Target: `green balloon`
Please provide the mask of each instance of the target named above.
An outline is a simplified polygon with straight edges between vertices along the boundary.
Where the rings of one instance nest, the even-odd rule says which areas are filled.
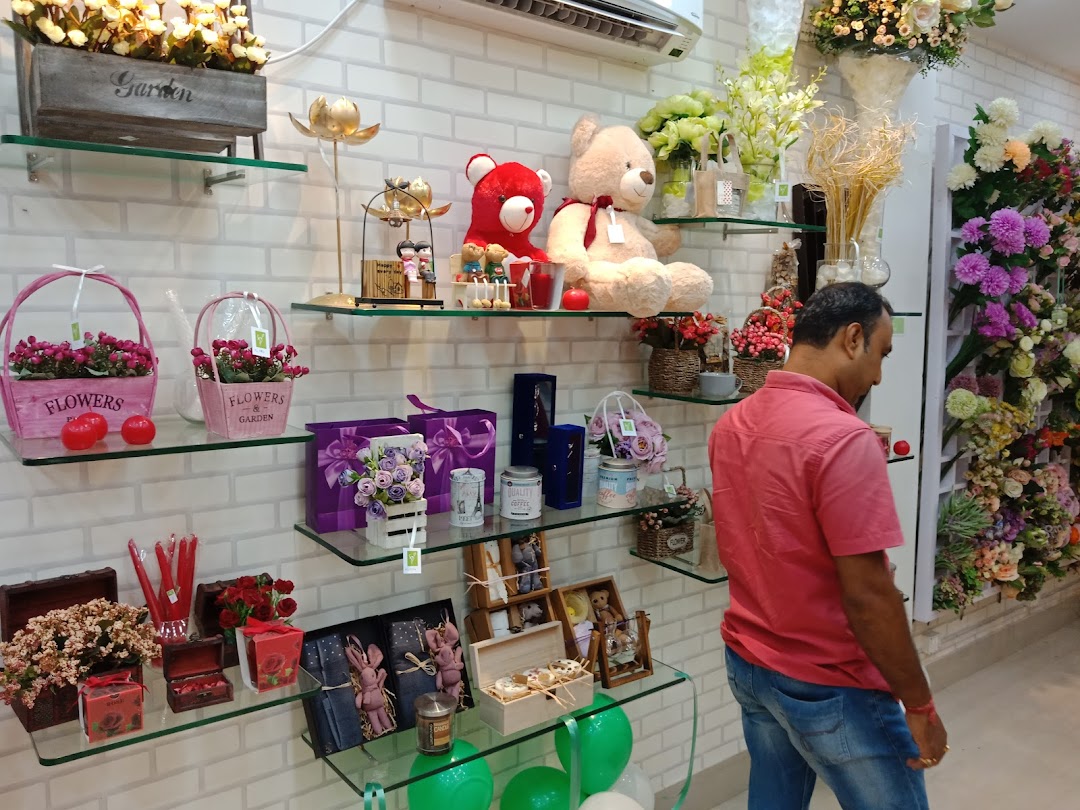
[[[507,785],[500,800],[499,810],[564,810],[569,807],[570,779],[566,773],[555,768],[544,766],[539,766],[523,770],[516,774]]]
[[[407,788],[408,805],[411,810],[434,810],[445,807],[451,799],[455,810],[488,810],[494,796],[494,785],[491,771],[484,758],[477,758],[424,779],[409,784]],[[434,756],[419,754],[410,768],[410,779],[444,766],[478,754],[478,749],[467,741],[458,740],[449,754]]]
[[[624,770],[630,759],[633,741],[631,724],[624,711],[616,705],[616,701],[604,694],[599,694],[589,707],[572,712],[573,716],[577,718],[590,711],[603,707],[613,707],[578,722],[578,734],[580,741],[582,781],[581,787],[584,793],[590,795],[610,790]],[[555,746],[560,763],[568,773],[570,768],[570,737],[565,727],[560,727],[555,734]]]

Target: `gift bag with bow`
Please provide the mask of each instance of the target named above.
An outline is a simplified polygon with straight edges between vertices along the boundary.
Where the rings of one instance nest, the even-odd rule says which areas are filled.
[[[479,409],[444,411],[425,404],[415,395],[409,395],[408,401],[423,412],[408,416],[408,424],[411,431],[423,435],[428,446],[429,457],[424,478],[428,515],[451,511],[450,474],[455,468],[479,468],[485,471],[484,502],[491,503],[494,497],[495,477],[496,413]]]

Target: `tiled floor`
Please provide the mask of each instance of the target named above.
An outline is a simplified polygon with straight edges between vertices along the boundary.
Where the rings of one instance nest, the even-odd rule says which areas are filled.
[[[1080,624],[1056,632],[1002,662],[938,693],[935,699],[949,732],[951,752],[941,765],[927,773],[932,810],[1012,810],[1036,808],[1043,810],[1072,810],[1080,806],[1080,708]],[[839,803],[819,780],[811,810],[839,810]],[[718,810],[746,810],[746,794],[714,808]]]

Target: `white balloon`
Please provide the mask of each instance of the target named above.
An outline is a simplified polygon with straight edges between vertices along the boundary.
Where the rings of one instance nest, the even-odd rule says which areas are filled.
[[[590,795],[580,806],[580,810],[643,810],[640,804],[628,796],[610,791]]]
[[[630,762],[611,790],[634,799],[644,810],[655,810],[655,795],[649,778],[640,765]]]

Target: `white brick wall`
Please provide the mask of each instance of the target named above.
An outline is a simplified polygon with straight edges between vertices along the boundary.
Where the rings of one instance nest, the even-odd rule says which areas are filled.
[[[373,0],[354,10],[318,53],[271,69],[269,158],[308,162],[310,174],[202,196],[197,168],[140,161],[113,178],[118,163],[104,158],[73,157],[74,173],[47,167],[35,186],[18,169],[0,169],[0,306],[53,263],[104,264],[141,299],[167,375],[159,389],[158,413],[171,415],[171,375],[188,372],[186,354],[167,319],[164,289],[175,288],[190,312],[212,294],[236,288],[257,289],[284,309],[336,283],[330,177],[312,144],[295,134],[285,113],[302,113],[318,94],[355,97],[366,123],[384,122],[384,132],[368,145],[343,150],[348,276],[359,267],[361,206],[387,176],[422,174],[433,182],[437,201],[453,201],[456,207],[435,229],[440,257],[448,254],[468,224],[468,190],[463,164],[477,150],[548,169],[555,179],[554,199],[565,192],[568,130],[583,112],[600,109],[608,122],[631,122],[665,94],[711,82],[713,59],[731,69],[745,34],[745,11],[732,0],[709,2],[705,38],[687,62],[645,71],[457,25]],[[265,568],[299,582],[300,623],[312,628],[450,595],[465,614],[460,553],[426,558],[423,577],[407,579],[392,568],[354,569],[291,530],[303,513],[302,451],[294,446],[36,469],[22,468],[0,450],[0,582],[14,582],[112,565],[119,571],[122,598],[139,599],[123,542],[132,535],[144,544],[173,532],[198,531],[203,541],[200,580]],[[508,463],[509,385],[516,370],[546,371],[560,376],[560,420],[576,421],[608,390],[640,384],[644,377],[623,321],[474,322],[337,319],[298,314],[289,321],[304,361],[318,372],[298,385],[291,421],[406,414],[404,394],[414,392],[448,407],[489,407],[500,414],[499,465]],[[7,710],[0,711],[0,786],[7,810],[119,810],[138,807],[284,810],[354,806],[357,798],[299,742],[303,713],[295,706],[61,767],[40,768],[18,723]],[[616,570],[625,603],[651,611],[656,655],[695,677],[701,697],[697,768],[719,763],[742,749],[738,715],[723,675],[718,625],[727,597],[724,587],[709,588],[628,557],[633,529],[607,526],[591,531],[561,531],[548,538],[556,583]],[[1080,87],[1038,65],[978,45],[964,70],[939,76],[939,120],[966,124],[975,100],[988,100],[1016,82],[1025,119],[1051,115],[1073,131],[1080,129]],[[684,256],[718,271],[716,309],[741,318],[760,291],[773,242],[759,236],[723,242],[716,231],[687,232]],[[689,753],[689,695],[683,689],[643,700],[630,711],[636,734],[635,758],[649,770],[658,788],[681,780]],[[339,10],[344,0],[256,0],[255,22],[279,53],[311,37]],[[704,441],[716,411],[658,401],[646,405],[676,438],[670,460],[687,465],[692,486],[706,482]],[[60,335],[73,285],[58,285],[19,317],[19,334]],[[18,129],[10,38],[0,36],[0,118],[7,133]],[[83,325],[117,331],[118,302],[95,291],[84,295]],[[550,738],[495,757],[497,771],[552,759]],[[367,244],[386,248],[391,239],[374,225]],[[844,100],[838,76],[825,83],[830,100]],[[1001,618],[987,608],[979,630],[990,633]],[[804,48],[799,61],[807,69],[816,61]]]

